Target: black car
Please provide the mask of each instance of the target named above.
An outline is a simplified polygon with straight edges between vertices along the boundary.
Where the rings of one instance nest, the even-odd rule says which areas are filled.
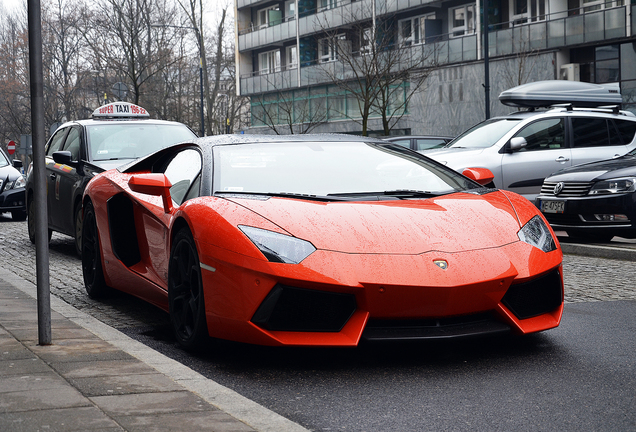
[[[416,151],[435,149],[443,147],[451,141],[454,137],[442,136],[414,136],[398,136],[381,138],[383,139]]]
[[[10,212],[14,220],[23,222],[26,218],[25,179],[18,169],[22,167],[22,161],[15,159],[12,163],[5,153],[0,148],[0,213]]]
[[[184,124],[160,120],[151,120],[146,110],[136,105],[125,102],[115,102],[95,109],[92,119],[72,121],[60,126],[45,145],[49,240],[53,230],[74,237],[77,251],[81,255],[82,197],[86,185],[96,174],[125,164],[173,144],[195,138],[196,134]],[[35,242],[35,220],[33,176],[29,168],[26,187],[27,193],[28,231],[31,242]]]
[[[616,236],[628,238],[636,238],[636,148],[623,156],[603,161],[579,165],[559,171],[545,179],[536,203],[548,221],[554,229],[567,231],[568,236],[592,241],[605,242]]]

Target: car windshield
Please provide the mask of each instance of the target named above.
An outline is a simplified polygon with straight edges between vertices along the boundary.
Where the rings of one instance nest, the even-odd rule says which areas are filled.
[[[9,163],[3,152],[0,151],[0,167],[3,167],[9,165]]]
[[[193,132],[184,125],[178,124],[163,124],[139,122],[120,122],[114,121],[110,123],[87,126],[87,135],[91,161],[97,161],[127,159],[135,159],[147,155],[170,145],[195,138]]]
[[[261,143],[218,146],[214,148],[214,193],[294,194],[322,196],[373,195],[393,196],[402,198],[419,197],[423,194],[440,195],[475,188],[476,184],[450,169],[395,145],[380,145],[361,142],[297,142],[293,143]]]
[[[468,130],[459,136],[450,143],[446,148],[486,148],[493,145],[508,132],[514,127],[519,124],[520,119],[514,119],[507,118],[503,119],[493,119],[482,122]]]

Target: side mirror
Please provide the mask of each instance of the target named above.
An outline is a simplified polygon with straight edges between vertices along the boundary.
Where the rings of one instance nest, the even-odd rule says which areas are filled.
[[[521,149],[522,148],[526,147],[527,143],[526,139],[522,137],[515,137],[510,140],[510,150],[512,151],[516,151]]]
[[[13,159],[12,164],[14,168],[18,169],[23,167],[23,164],[21,160],[17,159]]]
[[[164,211],[168,214],[172,209],[172,201],[170,193],[170,189],[172,185],[165,175],[160,173],[153,174],[139,174],[131,176],[128,182],[130,189],[134,192],[155,196],[161,196],[163,201]]]
[[[70,166],[75,167],[77,166],[77,162],[73,161],[71,152],[67,151],[57,151],[52,154],[53,159],[56,163]]]
[[[484,186],[494,181],[494,175],[489,169],[483,168],[467,168],[463,170],[462,174],[467,177],[475,181],[481,185]]]

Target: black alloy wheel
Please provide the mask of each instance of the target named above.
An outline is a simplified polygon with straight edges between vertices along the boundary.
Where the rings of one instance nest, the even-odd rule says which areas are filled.
[[[34,244],[35,242],[35,231],[36,233],[35,224],[35,206],[32,198],[27,201],[27,216],[28,214],[27,224],[29,240]],[[50,242],[52,235],[52,230],[48,229],[48,241]]]
[[[89,297],[95,299],[102,297],[108,292],[109,288],[105,282],[102,265],[98,229],[96,223],[95,211],[93,207],[92,203],[88,202],[84,210],[83,228],[82,237],[82,268],[85,288]]]
[[[171,322],[178,342],[185,350],[195,350],[201,348],[204,342],[209,338],[208,333],[205,312],[205,305],[200,265],[195,242],[189,229],[185,227],[176,234],[172,246],[169,265],[168,282],[169,308]]]

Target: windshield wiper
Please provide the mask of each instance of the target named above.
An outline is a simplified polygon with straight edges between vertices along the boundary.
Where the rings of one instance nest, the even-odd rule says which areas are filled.
[[[215,191],[213,195],[223,195],[252,196],[282,197],[311,200],[322,201],[344,201],[345,199],[329,196],[325,196],[312,194],[308,194],[285,192],[260,192],[238,191]]]
[[[378,199],[382,199],[382,197],[401,199],[412,198],[429,198],[437,196],[441,194],[428,191],[411,190],[403,189],[394,190],[373,192],[362,192],[340,193],[328,194],[329,197],[335,196],[346,197],[374,197]]]

